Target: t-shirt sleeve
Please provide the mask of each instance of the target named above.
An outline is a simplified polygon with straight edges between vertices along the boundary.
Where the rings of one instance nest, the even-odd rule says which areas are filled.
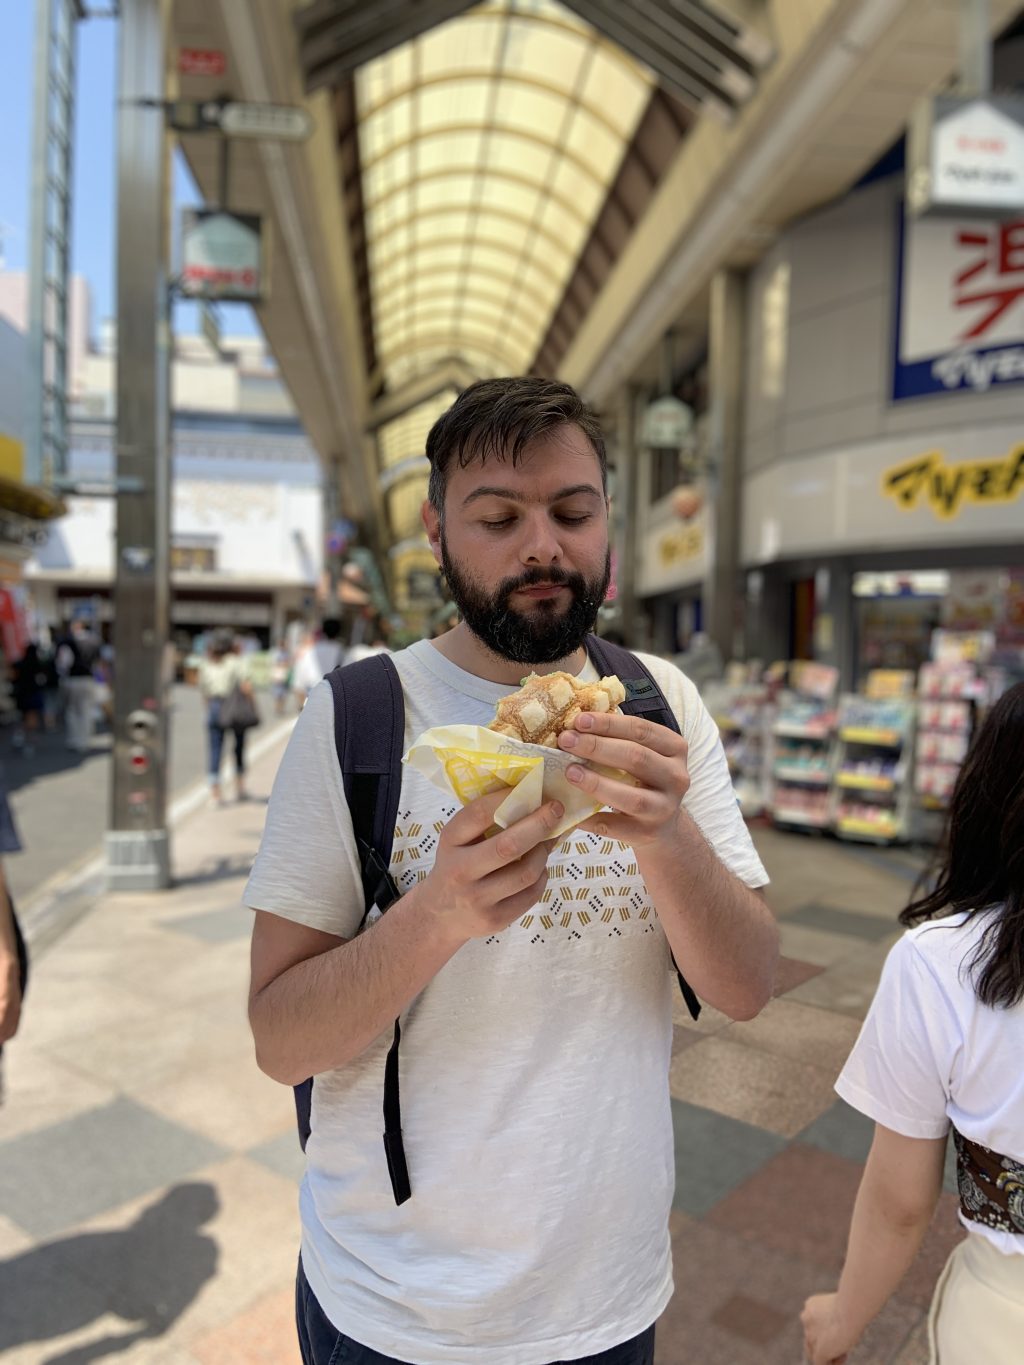
[[[244,904],[347,939],[354,936],[363,917],[364,903],[355,840],[334,744],[333,693],[326,681],[315,687],[298,719],[275,779],[260,847],[242,899]]]
[[[652,656],[643,656],[643,660],[655,677],[675,714],[688,744],[690,787],[683,804],[722,863],[750,888],[759,888],[768,884],[769,878],[755,848],[737,800],[718,728],[694,685],[674,666]]]
[[[954,1007],[910,935],[904,936],[890,951],[873,1001],[856,1044],[836,1083],[836,1091],[846,1102],[875,1121],[906,1136],[916,1138],[937,1138],[945,1135],[950,1126],[947,1110],[954,1057],[960,1043],[960,1030]]]

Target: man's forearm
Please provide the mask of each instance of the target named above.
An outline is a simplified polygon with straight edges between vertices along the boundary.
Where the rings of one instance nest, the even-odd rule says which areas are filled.
[[[462,945],[442,930],[439,918],[423,905],[416,889],[400,899],[382,919],[356,938],[292,966],[250,998],[249,1013],[258,1063],[268,1075],[284,1084],[297,1084],[308,1077],[341,1066],[358,1056],[393,1023]]]
[[[677,963],[698,996],[735,1019],[752,1018],[770,999],[775,977],[779,939],[777,926],[768,906],[721,863],[690,816],[681,809],[670,839],[638,850],[639,865]]]

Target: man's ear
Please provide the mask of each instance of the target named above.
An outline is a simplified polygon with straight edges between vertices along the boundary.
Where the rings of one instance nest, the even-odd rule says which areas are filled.
[[[436,509],[428,499],[423,502],[421,509],[421,516],[431,550],[437,564],[441,567],[441,532],[440,517]]]

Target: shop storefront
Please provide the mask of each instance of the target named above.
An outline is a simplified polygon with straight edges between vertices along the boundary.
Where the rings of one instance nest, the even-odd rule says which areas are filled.
[[[991,628],[1000,662],[1024,677],[1024,639],[1018,621],[1019,580],[1024,558],[1024,223],[945,219],[906,222],[902,207],[903,176],[878,180],[788,230],[752,275],[748,292],[749,366],[746,374],[742,554],[748,601],[757,596],[752,652],[772,657],[803,657],[838,665],[843,688],[859,687],[874,668],[918,669],[929,657],[934,630]]]

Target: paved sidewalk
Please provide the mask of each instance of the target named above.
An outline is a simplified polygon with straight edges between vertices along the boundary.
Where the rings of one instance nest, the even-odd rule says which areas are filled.
[[[110,1359],[129,1365],[298,1365],[292,1325],[292,1283],[297,1243],[296,1184],[301,1170],[289,1092],[260,1075],[253,1062],[244,1009],[249,917],[238,901],[261,827],[281,744],[252,767],[250,803],[220,810],[205,807],[179,829],[174,842],[178,885],[166,894],[107,897],[37,959],[22,1031],[6,1057],[8,1096],[0,1117],[0,1359],[4,1365],[77,1365]],[[677,1125],[676,1296],[659,1329],[658,1365],[796,1365],[801,1353],[796,1315],[806,1293],[834,1284],[853,1197],[870,1136],[866,1125],[835,1099],[831,1085],[870,998],[913,872],[912,860],[847,849],[827,841],[757,830],[757,841],[773,877],[772,902],[782,919],[785,959],[776,999],[756,1022],[735,1025],[709,1009],[695,1027],[680,1009],[671,1079]],[[922,1319],[935,1273],[957,1233],[950,1193],[946,1193],[921,1260],[850,1365],[924,1365]]]

